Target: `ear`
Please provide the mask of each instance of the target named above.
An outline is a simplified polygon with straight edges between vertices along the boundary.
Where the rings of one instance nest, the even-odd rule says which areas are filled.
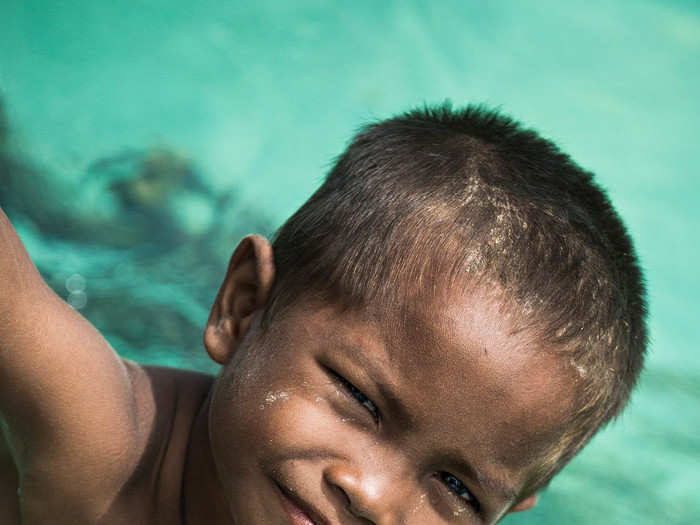
[[[516,505],[511,509],[510,508],[509,513],[514,513],[529,510],[533,508],[536,504],[538,499],[538,494],[533,494],[535,495],[530,496]]]
[[[254,313],[264,306],[273,283],[275,270],[272,247],[267,239],[258,235],[249,235],[240,242],[231,257],[225,279],[219,291],[211,311],[204,333],[204,344],[210,357],[219,364],[227,362],[244,337],[250,326]]]

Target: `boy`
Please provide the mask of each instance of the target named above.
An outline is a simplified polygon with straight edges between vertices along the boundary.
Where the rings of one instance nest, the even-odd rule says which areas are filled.
[[[215,524],[397,524],[496,523],[508,513],[532,508],[538,491],[625,405],[640,373],[646,341],[644,292],[639,268],[623,224],[591,178],[551,143],[504,116],[478,106],[455,111],[445,106],[414,111],[364,128],[338,160],[322,187],[280,228],[273,245],[258,235],[244,238],[234,252],[205,330],[204,343],[210,357],[223,366],[217,378],[185,371],[139,365],[119,358],[90,324],[55,296],[42,281],[5,216],[0,213],[0,404],[5,442],[0,444],[2,523]]]

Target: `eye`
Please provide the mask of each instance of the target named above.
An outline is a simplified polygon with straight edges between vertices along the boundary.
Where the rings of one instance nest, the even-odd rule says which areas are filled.
[[[471,506],[477,513],[480,509],[480,504],[476,498],[472,494],[462,481],[453,475],[447,472],[441,471],[438,476],[451,492]]]
[[[376,423],[379,421],[379,412],[377,407],[365,394],[346,379],[331,369],[330,372],[341,384],[350,395],[356,399],[358,403],[364,407],[372,416]]]

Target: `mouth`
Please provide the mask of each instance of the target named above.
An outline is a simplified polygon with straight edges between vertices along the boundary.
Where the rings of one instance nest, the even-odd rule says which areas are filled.
[[[274,482],[277,488],[279,493],[283,508],[288,516],[292,525],[329,525],[329,523],[319,512],[306,502],[301,499],[288,489],[278,483]]]

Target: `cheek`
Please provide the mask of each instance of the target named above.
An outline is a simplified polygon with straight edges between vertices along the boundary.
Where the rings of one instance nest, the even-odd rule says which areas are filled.
[[[305,392],[297,391],[285,396],[284,390],[268,395],[258,409],[259,414],[250,422],[256,426],[258,435],[266,438],[266,445],[271,446],[275,453],[289,456],[313,449],[335,447],[334,437],[343,434],[338,430],[345,422],[332,408],[327,397],[334,395],[327,387],[323,388],[308,387]]]
[[[314,451],[342,449],[347,443],[341,436],[347,436],[347,423],[334,407],[334,403],[342,402],[344,394],[328,379],[316,373],[313,378],[293,380],[285,373],[283,378],[276,374],[256,375],[241,383],[231,383],[216,390],[212,403],[211,424],[212,446],[217,463],[232,474],[248,466],[271,464],[281,459],[308,455]]]

